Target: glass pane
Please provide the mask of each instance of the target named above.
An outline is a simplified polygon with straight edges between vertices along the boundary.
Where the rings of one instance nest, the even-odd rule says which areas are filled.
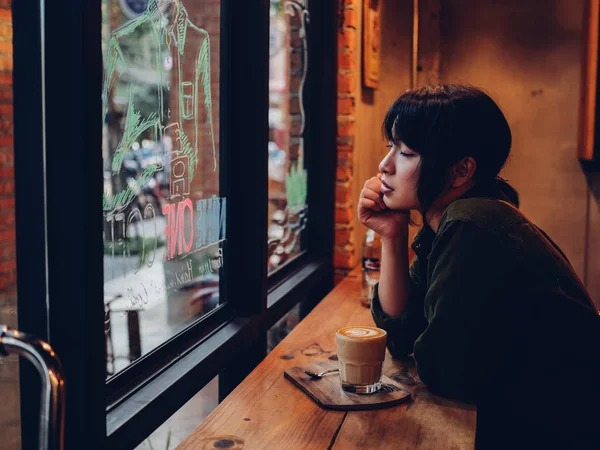
[[[220,0],[103,0],[103,48],[105,77],[103,86],[104,250],[104,282],[107,361],[106,372],[109,377],[161,344],[191,323],[219,305],[219,273],[223,263],[226,199],[219,196],[219,66]]]
[[[186,439],[195,429],[218,405],[218,376],[212,380],[182,407],[167,420],[136,448],[136,450],[165,450],[174,449]]]
[[[305,113],[303,105],[303,91],[308,63],[306,36],[309,18],[306,1],[270,0],[270,39],[269,102],[268,193],[269,197],[268,210],[269,217],[268,240],[269,272],[297,256],[303,249],[302,233],[306,225],[307,217],[306,192],[307,184],[307,175],[304,166],[304,136]]]
[[[9,2],[3,2],[0,7],[0,173],[0,323],[18,329],[17,318],[16,250],[15,233],[15,213],[14,180],[13,99],[12,78],[13,58],[12,35],[12,16]],[[2,412],[0,416],[0,447],[4,449],[21,449],[21,434],[19,372],[19,360],[15,354],[8,357],[0,357],[0,393],[2,393]]]
[[[267,331],[267,352],[271,352],[298,324],[300,322],[309,314],[316,305],[314,299],[305,298],[297,303],[293,308],[280,319],[270,328]]]
[[[298,303],[286,314],[273,325],[267,332],[267,353],[271,352],[298,324],[300,320],[300,304]]]

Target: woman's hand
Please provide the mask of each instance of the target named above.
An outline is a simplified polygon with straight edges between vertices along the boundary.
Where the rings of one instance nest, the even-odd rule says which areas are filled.
[[[402,235],[407,229],[410,217],[409,211],[396,211],[388,209],[383,200],[381,192],[381,173],[376,176],[367,180],[361,192],[358,204],[358,217],[360,222],[377,233],[384,239],[391,239]]]

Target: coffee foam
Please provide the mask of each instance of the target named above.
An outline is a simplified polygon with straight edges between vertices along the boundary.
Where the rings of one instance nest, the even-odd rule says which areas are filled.
[[[338,330],[337,333],[344,337],[358,339],[365,339],[377,337],[386,335],[386,331],[372,327],[368,327],[353,326],[349,327],[346,327]]]

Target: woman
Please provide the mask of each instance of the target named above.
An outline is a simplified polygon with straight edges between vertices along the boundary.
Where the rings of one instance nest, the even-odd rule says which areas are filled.
[[[600,409],[600,319],[585,289],[562,251],[518,210],[518,193],[498,176],[512,147],[510,127],[498,106],[482,91],[471,86],[445,85],[405,92],[391,105],[382,126],[390,151],[380,164],[378,174],[365,183],[358,205],[359,220],[382,236],[383,243],[380,280],[371,306],[375,323],[388,331],[388,348],[393,357],[403,358],[413,355],[420,377],[432,392],[466,402],[478,403],[477,443],[480,448],[538,448],[538,444],[560,448],[599,448]],[[416,255],[409,268],[407,259],[409,210],[420,211],[424,224],[411,245]]]

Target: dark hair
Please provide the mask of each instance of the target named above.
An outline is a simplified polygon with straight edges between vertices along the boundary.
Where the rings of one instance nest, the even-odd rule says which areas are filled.
[[[486,93],[475,87],[463,85],[439,85],[424,87],[402,93],[389,109],[383,122],[383,134],[387,140],[396,143],[401,141],[408,147],[420,155],[420,175],[417,191],[423,217],[428,209],[445,188],[450,172],[451,166],[466,157],[473,157],[477,163],[474,177],[475,183],[479,186],[498,186],[507,198],[518,207],[518,195],[516,190],[498,176],[509,154],[512,140],[509,126],[505,117],[499,107]]]

